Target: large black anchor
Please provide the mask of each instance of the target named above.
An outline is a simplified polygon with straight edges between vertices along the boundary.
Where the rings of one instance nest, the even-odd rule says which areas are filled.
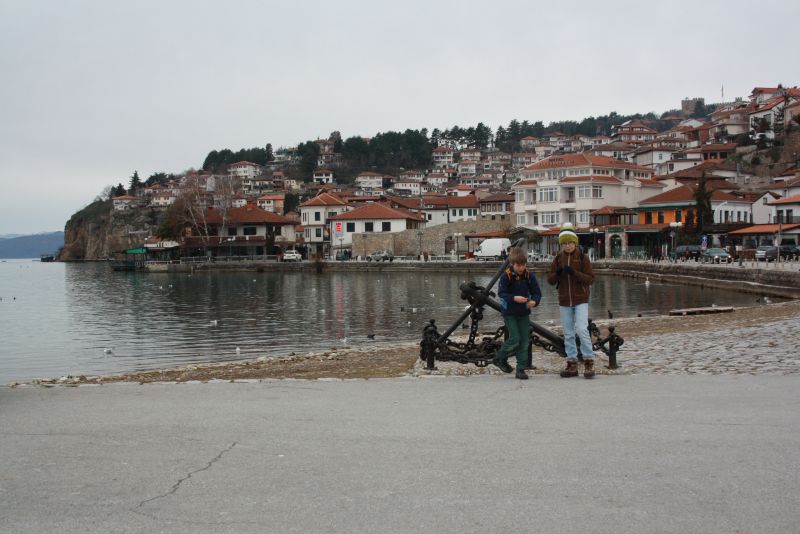
[[[426,369],[435,370],[435,360],[474,364],[479,367],[484,367],[491,363],[495,355],[507,337],[505,326],[499,327],[496,331],[481,335],[478,329],[479,323],[484,317],[484,309],[486,305],[500,313],[500,305],[495,299],[496,295],[491,289],[510,264],[507,258],[485,288],[473,282],[460,283],[461,298],[469,303],[465,310],[445,332],[440,335],[433,318],[424,328],[422,340],[420,344],[420,359],[426,362]],[[558,335],[531,319],[528,349],[528,369],[536,369],[532,364],[532,351],[534,345],[566,357],[563,335]],[[592,338],[593,350],[600,350],[608,356],[610,369],[617,369],[616,355],[625,340],[616,333],[613,323],[608,328],[608,335],[604,338],[595,323],[589,318],[589,331]],[[449,339],[450,335],[468,318],[470,319],[469,336],[467,342],[463,343]],[[525,238],[516,241],[512,246],[524,248]],[[576,346],[580,346],[576,339]]]

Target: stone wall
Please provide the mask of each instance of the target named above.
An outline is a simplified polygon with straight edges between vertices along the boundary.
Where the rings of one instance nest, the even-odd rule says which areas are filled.
[[[432,255],[442,255],[451,253],[445,247],[448,238],[454,238],[455,234],[462,234],[458,241],[458,251],[462,254],[467,251],[467,244],[463,234],[510,230],[512,224],[507,220],[479,220],[456,222],[424,228],[420,239],[417,230],[408,230],[397,233],[373,233],[353,234],[353,256],[362,256],[376,250],[389,250],[396,256],[415,256],[419,254],[421,242],[422,251]],[[471,246],[472,250],[478,244],[479,240],[473,240]]]

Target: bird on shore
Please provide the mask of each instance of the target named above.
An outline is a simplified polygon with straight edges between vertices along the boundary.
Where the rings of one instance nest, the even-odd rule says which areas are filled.
[[[607,310],[608,317],[609,319],[613,319],[613,314],[611,310]]]
[[[408,321],[407,324],[409,326],[411,326],[412,322],[410,321]]]
[[[646,277],[645,284],[645,286],[649,288],[651,284],[650,280],[649,282],[649,277]]]
[[[241,351],[242,350],[238,347],[236,347],[235,351],[237,355],[240,355]]]

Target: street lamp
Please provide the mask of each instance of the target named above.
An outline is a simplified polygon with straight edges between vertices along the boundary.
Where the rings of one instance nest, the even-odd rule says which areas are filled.
[[[417,231],[418,241],[418,246],[419,260],[422,261],[422,256],[421,241],[423,236],[423,232],[420,230]]]
[[[677,231],[683,226],[682,222],[676,222],[674,221],[669,223],[670,229],[671,227],[670,235],[672,242],[672,251],[675,252],[675,239]],[[677,256],[676,254],[675,259],[677,263]]]
[[[455,247],[455,254],[457,258],[459,254],[459,238],[464,234],[460,233],[454,233]]]

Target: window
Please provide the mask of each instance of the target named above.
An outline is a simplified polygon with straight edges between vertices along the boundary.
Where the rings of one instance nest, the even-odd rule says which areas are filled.
[[[355,232],[355,223],[353,222],[347,222],[346,225],[346,232],[351,233]]]
[[[237,228],[235,227],[228,227],[227,230],[227,235],[230,236],[236,236],[237,234]]]
[[[452,216],[455,217],[457,213],[457,212],[454,208],[452,211]]]
[[[589,224],[590,216],[590,211],[588,210],[580,210],[576,212],[577,214],[577,223],[580,224]]]
[[[539,202],[557,202],[558,198],[557,191],[557,187],[547,187],[539,189]]]
[[[322,229],[320,228],[316,228],[315,231],[315,235],[317,238],[321,238],[322,236]]]
[[[364,231],[367,232],[373,232],[374,230],[374,223],[372,222],[365,222],[365,226]]]
[[[459,216],[463,216],[463,209],[459,209],[458,211]]]
[[[317,211],[315,211],[314,214],[314,220],[316,221],[320,221],[321,219],[321,213]]]
[[[663,211],[659,211],[657,215],[657,219],[659,224],[663,224],[665,221],[665,214]]]
[[[541,224],[547,226],[553,226],[559,224],[559,212],[556,211],[552,212],[541,212]]]
[[[578,193],[578,198],[584,199],[585,198],[591,198],[591,187],[593,186],[587,185],[580,185],[577,187]]]
[[[243,228],[243,235],[247,236],[252,235],[256,235],[257,233],[257,227],[253,226],[248,226]]]
[[[382,227],[381,231],[384,232],[390,232],[391,230],[391,222],[383,222],[381,223]]]
[[[603,190],[602,186],[597,185],[593,185],[592,188],[592,198],[603,198]]]
[[[652,224],[652,212],[645,212],[645,224]]]
[[[674,216],[675,222],[681,222],[682,213],[680,209],[676,210],[675,211]]]

